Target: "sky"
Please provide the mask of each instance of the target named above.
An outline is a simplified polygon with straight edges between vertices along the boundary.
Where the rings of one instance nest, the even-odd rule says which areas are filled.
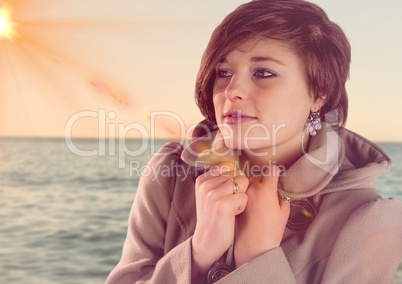
[[[9,22],[15,22],[16,36],[0,37],[0,136],[61,137],[68,135],[75,137],[112,137],[151,136],[171,138],[186,134],[202,117],[194,101],[194,85],[201,57],[213,30],[227,14],[246,1],[230,0],[206,0],[202,1],[174,0],[129,0],[0,0],[0,31],[2,11],[9,11]],[[402,142],[402,131],[400,125],[402,115],[402,0],[371,1],[357,0],[312,0],[326,11],[330,18],[343,28],[352,46],[352,62],[350,79],[347,84],[349,99],[349,115],[346,127],[374,141]]]

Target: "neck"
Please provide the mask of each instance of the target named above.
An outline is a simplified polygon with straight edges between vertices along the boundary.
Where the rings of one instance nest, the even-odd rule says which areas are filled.
[[[245,169],[246,175],[250,176],[254,175],[266,167],[271,167],[275,164],[281,170],[285,171],[289,168],[302,156],[306,153],[308,147],[309,141],[309,135],[305,135],[301,143],[300,138],[287,141],[274,147],[270,147],[266,148],[258,153],[254,152],[248,151],[242,151],[239,161],[241,169]],[[264,153],[263,155],[259,153]]]

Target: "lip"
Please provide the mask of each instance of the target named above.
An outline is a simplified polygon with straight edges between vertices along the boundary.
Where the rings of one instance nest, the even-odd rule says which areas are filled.
[[[245,113],[240,110],[236,111],[229,111],[224,113],[224,121],[228,124],[239,124],[249,122],[257,119],[257,118],[251,115]]]

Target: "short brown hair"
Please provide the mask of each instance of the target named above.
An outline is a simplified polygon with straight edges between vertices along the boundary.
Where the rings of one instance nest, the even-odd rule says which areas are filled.
[[[221,59],[228,53],[250,39],[257,37],[267,38],[281,41],[287,44],[298,54],[305,64],[308,84],[316,99],[322,95],[326,95],[326,101],[320,111],[325,121],[324,115],[337,109],[337,124],[341,126],[345,125],[347,117],[348,101],[345,83],[349,76],[349,69],[351,58],[350,44],[341,28],[330,20],[324,11],[316,5],[302,0],[255,0],[240,6],[225,18],[213,33],[202,59],[196,82],[196,102],[205,118],[212,123],[216,123],[212,95],[216,73],[215,68]]]

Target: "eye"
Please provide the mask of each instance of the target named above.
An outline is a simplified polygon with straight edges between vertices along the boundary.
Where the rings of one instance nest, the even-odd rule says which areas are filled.
[[[277,75],[277,74],[270,70],[265,68],[258,68],[253,71],[253,76],[257,77],[258,78],[267,78],[276,77]]]
[[[231,77],[233,75],[231,71],[227,69],[219,69],[216,71],[217,77],[218,78],[222,78]]]

